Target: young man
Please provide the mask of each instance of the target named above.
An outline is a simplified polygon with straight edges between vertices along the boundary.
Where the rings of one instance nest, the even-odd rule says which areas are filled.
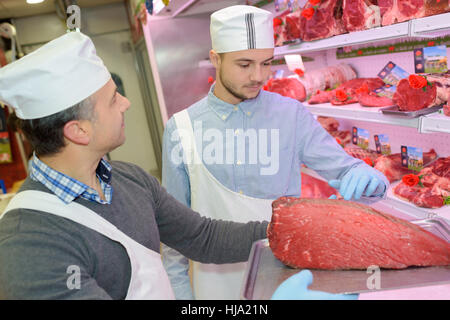
[[[20,126],[35,150],[29,176],[0,218],[0,299],[172,299],[174,295],[159,253],[160,241],[178,250],[192,259],[208,263],[225,263],[246,261],[253,241],[266,237],[267,222],[236,223],[206,219],[177,201],[160,186],[157,180],[135,165],[121,162],[109,163],[103,159],[105,154],[123,144],[125,140],[124,115],[131,103],[119,94],[109,72],[96,54],[92,40],[78,32],[71,32],[60,37],[14,63],[0,69],[0,100],[13,107],[21,120]]]
[[[270,67],[274,52],[272,17],[270,12],[250,6],[233,6],[212,13],[210,30],[212,42],[210,59],[216,70],[216,83],[211,88],[207,96],[187,109],[174,115],[167,123],[164,135],[163,156],[163,184],[174,197],[201,214],[213,218],[233,221],[270,220],[272,211],[271,202],[281,196],[301,196],[301,184],[300,165],[305,164],[329,180],[330,185],[338,190],[346,200],[357,200],[362,197],[383,198],[389,182],[383,175],[361,161],[349,156],[298,101],[260,90],[271,74]],[[246,263],[224,265],[193,263],[193,282],[195,299],[238,299]],[[163,246],[163,262],[168,273],[177,298],[193,298],[188,276],[188,260],[174,250]],[[184,161],[180,160],[180,154],[184,154]]]

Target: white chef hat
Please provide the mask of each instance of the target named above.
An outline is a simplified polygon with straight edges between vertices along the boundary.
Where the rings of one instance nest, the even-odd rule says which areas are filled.
[[[210,31],[212,42],[212,49],[218,53],[222,53],[252,49],[261,49],[274,48],[274,42],[273,19],[271,12],[253,6],[237,5],[225,8],[214,12],[211,16]]]
[[[70,32],[46,44],[37,50],[14,62],[0,69],[0,101],[14,108],[18,117],[22,119],[35,119],[45,117],[62,111],[82,101],[100,89],[111,79],[111,75],[101,60],[96,54],[95,48],[90,38],[80,32]]]

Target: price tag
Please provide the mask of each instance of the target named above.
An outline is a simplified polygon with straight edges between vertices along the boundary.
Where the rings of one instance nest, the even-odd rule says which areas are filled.
[[[364,149],[368,149],[369,145],[369,133],[367,130],[355,127],[353,127],[352,130],[352,143],[359,146],[360,148]]]
[[[418,148],[406,146],[401,146],[401,152],[402,166],[415,171],[421,171],[423,168],[423,152],[421,148]]]
[[[381,135],[374,135],[375,144],[376,148],[376,152],[379,154],[387,155],[391,154],[391,149],[388,136],[383,134],[379,134]]]

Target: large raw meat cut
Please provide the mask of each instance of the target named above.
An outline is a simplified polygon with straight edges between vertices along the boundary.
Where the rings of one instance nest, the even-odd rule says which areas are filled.
[[[316,7],[314,13],[310,19],[305,18],[304,16],[300,16],[300,36],[303,41],[309,41],[327,38],[347,32],[342,21],[342,0],[322,0],[318,5],[314,6],[308,1],[302,10]]]
[[[378,6],[379,4],[382,20],[382,25],[389,25],[394,23],[406,21],[412,19],[439,14],[441,13],[448,12],[450,9],[448,0],[382,0],[378,0]]]
[[[301,101],[305,101],[306,97],[306,92],[304,87],[301,82],[294,78],[281,78],[277,79],[270,79],[264,87],[265,90],[277,93],[281,95],[295,99]]]
[[[401,155],[400,153],[395,153],[395,154],[379,156],[375,161],[374,168],[382,172],[387,178],[391,182],[396,181],[401,179],[404,175],[412,173],[412,170],[402,166]],[[432,149],[428,152],[423,152],[423,161],[424,165],[428,164],[432,160],[436,159],[437,155],[434,149]]]
[[[295,40],[300,38],[300,16],[301,12],[302,11],[298,10],[294,12],[287,15],[286,14],[285,22],[286,20],[285,28],[284,33],[285,31],[285,38],[288,42],[289,41]]]
[[[411,87],[408,79],[401,79],[398,84],[396,91],[393,96],[393,102],[398,106],[399,110],[404,111],[415,111],[430,107],[431,107],[437,104],[437,86],[435,82],[430,86],[428,85],[424,88],[415,88]]]
[[[378,6],[379,4],[382,20],[382,24],[383,26],[405,21],[416,18],[425,17],[425,0],[378,0]]]
[[[423,177],[421,178],[422,186],[418,184],[412,186],[406,185],[402,180],[393,190],[394,194],[398,197],[404,200],[412,203],[419,207],[432,208],[439,208],[444,206],[444,199],[450,196],[450,157],[445,158],[440,158],[420,171],[417,175]]]
[[[269,245],[275,257],[288,266],[299,268],[334,270],[341,269],[366,269],[373,265],[383,268],[401,269],[411,266],[441,266],[450,264],[450,243],[409,222],[375,210],[368,206],[343,200],[315,199],[307,199],[288,197],[281,197],[272,203],[273,214],[268,230]]]
[[[368,92],[370,93],[361,93],[357,95],[359,104],[366,107],[385,107],[392,106],[394,105],[393,100],[385,96],[380,96],[373,92]]]
[[[358,91],[365,86],[367,93],[384,86],[384,82],[379,78],[357,78],[348,81],[344,83],[335,90],[331,100],[330,99],[331,104],[336,105],[344,105],[359,102],[359,95]],[[345,99],[341,98],[341,96],[347,97]]]
[[[377,27],[381,25],[381,21],[380,8],[367,0],[343,0],[343,17],[342,17],[346,30],[350,32],[363,30],[372,28]]]

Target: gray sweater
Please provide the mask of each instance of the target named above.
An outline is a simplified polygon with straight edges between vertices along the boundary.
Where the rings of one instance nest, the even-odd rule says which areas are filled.
[[[47,213],[32,210],[18,209],[9,212],[0,221],[0,299],[124,299],[127,293],[131,272],[131,265],[126,251],[123,246],[88,228],[70,220]],[[137,166],[121,162],[112,162],[113,167],[111,184],[114,190],[111,205],[100,204],[79,198],[74,201],[91,209],[113,224],[130,237],[146,247],[159,253],[160,241],[193,260],[205,263],[229,263],[247,261],[252,242],[266,237],[267,222],[252,222],[245,224],[223,221],[216,221],[201,216],[179,202],[166,192],[156,179]],[[77,266],[81,273],[80,289],[69,289],[67,282],[71,275],[70,266]],[[20,191],[35,190],[50,192],[45,186],[28,178],[23,185]]]

